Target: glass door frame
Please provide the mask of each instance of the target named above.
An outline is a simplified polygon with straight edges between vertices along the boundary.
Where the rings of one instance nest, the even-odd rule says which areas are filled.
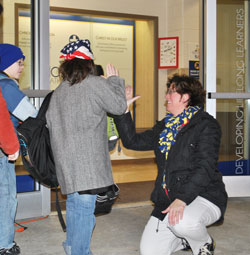
[[[33,59],[32,64],[32,81],[33,83],[30,90],[23,92],[31,98],[34,98],[34,102],[37,107],[41,106],[40,105],[40,98],[45,97],[44,91],[49,90],[49,73],[50,75],[49,68],[49,0],[31,0],[32,17],[31,42],[33,50],[32,55]],[[17,194],[18,204],[16,219],[23,219],[27,218],[47,216],[51,213],[51,196],[50,198],[51,191],[50,189],[38,183],[35,183],[35,191],[29,192],[19,193]],[[40,93],[39,90],[43,90],[43,93]]]
[[[216,17],[217,13],[217,0],[200,0],[201,6],[201,72],[201,77],[202,81],[205,86],[207,92],[207,96],[206,111],[208,112],[216,118],[216,99],[227,99],[231,98],[244,99],[250,99],[250,93],[237,93],[237,98],[234,93],[216,93],[216,54],[217,32],[217,21]],[[250,197],[250,176],[223,176],[223,180],[226,186],[229,197]],[[248,157],[249,160],[249,154]]]

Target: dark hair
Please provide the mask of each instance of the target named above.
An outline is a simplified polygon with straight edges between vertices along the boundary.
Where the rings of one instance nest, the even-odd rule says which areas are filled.
[[[174,77],[168,79],[167,86],[168,90],[171,86],[177,90],[175,91],[181,95],[186,94],[190,95],[189,96],[188,106],[198,106],[203,107],[205,103],[205,99],[206,93],[201,84],[200,81],[195,78],[185,75],[180,75],[176,74],[172,76]]]
[[[88,60],[76,58],[75,58],[71,60],[66,60],[60,65],[59,69],[59,73],[63,80],[69,81],[70,85],[73,85],[80,82],[86,78],[88,74],[95,74],[95,66],[93,60]]]
[[[95,66],[96,68],[96,75],[99,76],[104,75],[104,71],[101,65],[97,65]]]

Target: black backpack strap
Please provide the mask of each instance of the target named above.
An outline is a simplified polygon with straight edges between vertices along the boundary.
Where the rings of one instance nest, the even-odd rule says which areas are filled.
[[[58,187],[55,188],[56,194],[56,208],[58,215],[59,220],[62,228],[65,233],[66,231],[66,225],[64,219],[62,215],[61,208],[59,203],[58,192]]]
[[[46,119],[45,115],[47,110],[48,109],[51,97],[54,91],[52,91],[48,94],[47,94],[43,101],[38,113],[37,118],[44,119],[44,120]]]
[[[46,116],[45,116],[47,109],[48,109],[51,97],[54,91],[52,91],[48,94],[47,94],[43,101],[43,102],[39,110],[37,118],[44,119],[42,120],[46,121]],[[58,188],[56,185],[55,189],[56,193],[56,208],[59,220],[59,221],[64,232],[66,232],[66,225],[64,219],[62,215],[61,209],[59,201],[58,192]]]

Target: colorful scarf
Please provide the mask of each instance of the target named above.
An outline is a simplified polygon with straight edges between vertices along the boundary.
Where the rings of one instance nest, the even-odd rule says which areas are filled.
[[[160,135],[159,144],[159,148],[161,152],[166,154],[165,155],[166,159],[168,158],[168,154],[171,147],[171,146],[175,144],[175,138],[178,133],[190,120],[200,109],[200,107],[198,106],[190,106],[180,114],[176,116],[175,117],[172,113],[168,112],[165,119],[165,128]],[[162,187],[164,190],[168,198],[169,198],[166,182],[166,173],[164,170],[162,182]]]
[[[159,148],[162,153],[165,153],[167,160],[168,154],[168,153],[171,147],[175,142],[175,138],[178,133],[182,127],[186,125],[189,121],[200,108],[199,106],[191,106],[186,109],[180,114],[176,116],[168,112],[167,113],[165,119],[165,128],[160,135],[159,142]]]
[[[200,110],[200,106],[191,106],[186,109],[180,114],[176,116],[168,112],[167,113],[165,119],[165,128],[160,135],[159,144],[159,148],[161,152],[166,154],[165,155],[166,159],[168,158],[168,154],[172,145],[174,145],[176,136],[181,129],[181,128],[185,126],[196,113]],[[166,175],[164,171],[163,177],[162,186],[165,191],[166,194],[169,198],[168,192],[166,186]]]

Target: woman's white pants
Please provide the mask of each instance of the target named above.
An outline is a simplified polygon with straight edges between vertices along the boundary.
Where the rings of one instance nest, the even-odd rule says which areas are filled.
[[[194,255],[198,255],[200,249],[203,245],[207,243],[211,243],[211,238],[207,231],[207,226],[208,226],[216,222],[221,216],[221,212],[219,208],[208,200],[199,196],[191,203],[185,207],[183,215],[183,219],[179,221],[179,223],[174,226],[170,226],[168,222],[168,214],[163,221],[158,220],[155,216],[151,216],[148,222],[145,227],[141,240],[140,245],[140,249],[141,255],[169,255],[176,251],[183,249],[182,239],[186,239],[191,247]]]

